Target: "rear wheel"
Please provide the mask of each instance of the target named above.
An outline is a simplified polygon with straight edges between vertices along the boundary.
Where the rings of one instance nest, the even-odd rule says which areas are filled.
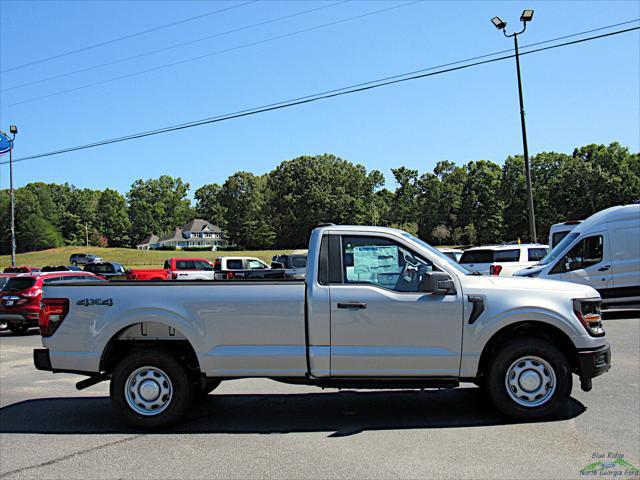
[[[149,350],[145,351],[135,351],[123,359],[114,370],[110,386],[110,392],[112,403],[124,420],[134,426],[147,429],[156,429],[166,427],[179,421],[188,409],[192,401],[192,386],[188,372],[182,365],[171,353],[161,350]]]
[[[520,338],[505,344],[493,357],[489,364],[483,384],[484,390],[497,408],[503,413],[512,417],[527,419],[559,416],[566,412],[572,388],[572,375],[568,361],[556,347],[546,341],[535,338]]]

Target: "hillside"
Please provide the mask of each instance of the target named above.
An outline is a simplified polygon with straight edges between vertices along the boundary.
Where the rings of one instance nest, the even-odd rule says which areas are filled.
[[[236,252],[212,251],[182,252],[178,251],[145,251],[128,248],[108,248],[73,246],[67,246],[58,248],[20,254],[15,257],[17,265],[43,266],[48,265],[68,265],[69,257],[72,253],[91,253],[99,256],[106,260],[110,260],[123,264],[126,268],[137,267],[161,267],[165,259],[178,256],[205,258],[212,260],[222,255],[243,256],[251,256],[259,258],[270,264],[272,256],[278,253],[287,253],[291,250],[234,251]],[[0,260],[0,269],[9,266],[11,262],[10,255],[1,255]]]

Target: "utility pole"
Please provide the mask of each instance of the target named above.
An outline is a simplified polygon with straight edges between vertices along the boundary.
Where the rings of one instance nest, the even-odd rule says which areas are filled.
[[[85,222],[85,235],[86,247],[90,246],[89,245],[88,232],[88,224],[89,223]]]
[[[518,36],[526,31],[527,23],[531,21],[533,16],[533,10],[524,10],[520,19],[523,24],[523,28],[520,32],[509,34],[506,33],[506,22],[502,21],[499,17],[495,17],[491,20],[495,27],[502,31],[506,37],[513,37],[515,53],[518,87],[522,136],[526,186],[527,190],[527,199],[529,218],[529,226],[531,241],[537,244],[537,239],[535,219],[534,203],[533,199],[529,157],[526,129],[525,115],[520,66],[519,57]]]
[[[15,227],[15,199],[13,183],[12,152],[15,137],[18,132],[17,125],[10,125],[9,129],[13,137],[9,138],[4,132],[0,132],[0,153],[4,153],[9,152],[9,165],[10,187],[10,219],[11,241],[11,264],[14,268],[16,265],[16,250]]]

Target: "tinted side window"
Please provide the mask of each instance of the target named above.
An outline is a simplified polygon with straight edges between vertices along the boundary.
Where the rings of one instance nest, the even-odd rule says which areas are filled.
[[[570,231],[563,231],[561,232],[557,232],[553,234],[551,241],[551,245],[552,247],[558,244],[569,232]]]
[[[354,283],[367,283],[402,292],[418,292],[422,274],[433,270],[433,265],[429,262],[418,257],[402,246],[392,241],[382,237],[354,237],[347,236],[342,237],[343,277],[345,284]]]
[[[460,260],[460,264],[486,263],[490,263],[494,262],[493,257],[494,252],[491,250],[466,250],[463,254]]]
[[[520,249],[513,250],[503,250],[494,252],[494,262],[518,262],[520,258]]]
[[[547,249],[543,248],[529,248],[528,251],[528,261],[538,261],[542,259],[547,253]]]
[[[177,261],[176,262],[176,269],[181,270],[193,270],[195,269],[195,265],[193,261],[179,260]]]
[[[227,269],[230,270],[241,270],[243,269],[242,260],[238,259],[229,259],[231,260],[227,260]]]
[[[167,259],[164,263],[163,268],[167,270],[171,268],[170,265],[170,263]]]
[[[602,261],[603,255],[603,237],[600,235],[596,235],[584,239],[577,244],[566,254],[564,258],[560,260],[551,273],[566,272],[586,268]]]

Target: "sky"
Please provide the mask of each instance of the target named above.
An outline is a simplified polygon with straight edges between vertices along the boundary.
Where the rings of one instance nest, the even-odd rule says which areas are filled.
[[[10,124],[19,125],[13,159],[200,119],[512,48],[513,44],[491,25],[490,18],[497,15],[508,22],[508,31],[520,27],[519,17],[524,8],[535,9],[534,19],[520,38],[520,46],[640,18],[639,1],[511,1],[507,2],[455,1],[196,1],[22,1],[0,0],[0,129],[7,131]],[[291,108],[107,146],[14,163],[15,187],[38,181],[73,184],[85,188],[114,188],[124,194],[136,179],[172,175],[190,183],[192,192],[204,183],[220,183],[237,171],[267,173],[281,162],[302,155],[329,153],[383,172],[391,189],[394,185],[391,169],[402,165],[425,173],[443,159],[461,164],[483,158],[502,164],[507,156],[522,152],[515,64],[514,58]],[[634,32],[524,56],[521,61],[530,155],[547,150],[571,153],[576,146],[617,141],[635,151],[640,150],[640,34]],[[8,188],[8,165],[0,165],[0,188]],[[188,41],[189,45],[167,48]]]

